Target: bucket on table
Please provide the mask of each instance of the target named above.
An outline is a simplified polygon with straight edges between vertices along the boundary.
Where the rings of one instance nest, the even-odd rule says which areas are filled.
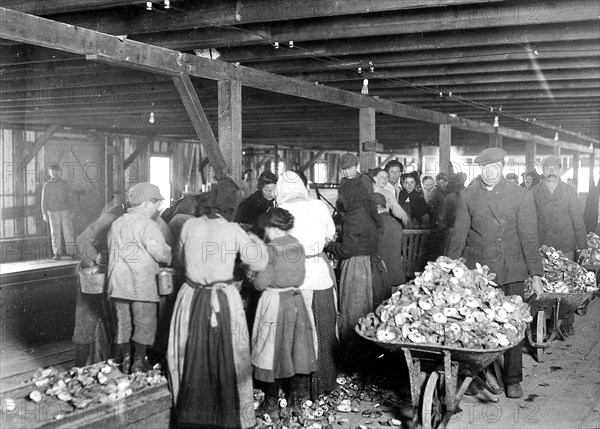
[[[163,267],[165,268],[160,268],[157,276],[158,278],[158,289],[159,295],[168,295],[172,293],[174,288],[173,284],[173,280],[172,269],[167,267]]]
[[[99,294],[103,293],[105,284],[106,274],[98,271],[92,271],[88,269],[82,269],[79,273],[81,292],[87,294]]]

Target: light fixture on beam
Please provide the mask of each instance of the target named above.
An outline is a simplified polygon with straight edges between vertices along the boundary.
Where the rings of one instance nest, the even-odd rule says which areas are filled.
[[[274,47],[275,49],[279,49],[279,42],[277,41],[274,42]]]
[[[500,127],[499,126],[499,117],[497,116],[495,116],[494,122],[493,126],[496,128]]]
[[[361,94],[366,95],[369,93],[368,84],[369,83],[368,79],[364,79],[363,81],[363,85],[361,90]]]
[[[357,69],[357,73],[360,74],[362,73],[362,67],[358,67]]]
[[[152,124],[155,122],[154,112],[150,112],[150,116],[149,117],[148,122]]]
[[[164,8],[166,9],[170,9],[170,0],[164,0]]]
[[[554,137],[554,141],[559,141],[559,134],[560,133],[556,132]]]
[[[294,43],[293,41],[289,41],[288,45],[290,49],[291,48],[294,48]]]
[[[374,72],[374,65],[372,61],[369,61],[369,68],[370,72]]]
[[[153,6],[151,1],[147,1],[149,2],[146,2],[146,10],[150,10],[148,11],[152,10]]]

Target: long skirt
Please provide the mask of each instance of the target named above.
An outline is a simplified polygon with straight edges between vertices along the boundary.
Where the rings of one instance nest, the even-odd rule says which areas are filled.
[[[89,345],[89,353],[87,357],[82,357],[85,362],[78,362],[77,365],[88,365],[108,359],[111,355],[111,346],[114,335],[114,323],[109,301],[105,293],[97,294],[83,294],[78,286],[76,294],[75,324],[72,342],[78,345]]]
[[[308,375],[317,370],[315,333],[313,329],[312,316],[308,310],[302,292],[298,289],[291,289],[281,290],[268,288],[262,295],[258,304],[252,338],[252,363],[254,367],[254,379],[261,381],[271,383],[278,379],[286,379],[298,374]]]
[[[336,299],[334,287],[324,290],[314,290],[313,295],[312,306],[317,334],[318,344],[318,370],[307,377],[302,377],[297,392],[301,397],[310,397],[311,400],[316,400],[321,394],[333,391],[337,386],[337,371],[335,363],[335,358],[336,350],[339,344],[336,333],[336,328],[337,310],[335,300]]]
[[[376,304],[375,300],[380,296],[379,292],[386,286],[385,269],[378,258],[372,261],[372,256],[366,255],[364,256],[355,256],[342,261],[341,267],[339,300],[340,316],[340,341],[345,344],[357,341],[355,327],[359,319],[375,309]]]
[[[209,287],[192,287],[185,282],[178,295],[172,319],[167,357],[169,366],[170,379],[177,417],[177,423],[181,426],[192,426],[230,428],[251,428],[255,423],[253,400],[252,371],[250,360],[249,337],[241,299],[235,284],[220,284]]]

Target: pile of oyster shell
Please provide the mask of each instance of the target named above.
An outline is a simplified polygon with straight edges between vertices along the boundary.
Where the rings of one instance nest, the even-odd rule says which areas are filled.
[[[423,271],[411,283],[400,286],[390,299],[381,304],[375,311],[360,319],[358,325],[362,335],[384,342],[395,343],[423,343],[473,349],[493,349],[517,343],[523,338],[527,324],[532,319],[528,305],[518,296],[505,296],[501,290],[495,288],[494,278],[495,274],[489,272],[488,267],[477,264],[474,270],[467,269],[463,259],[455,260],[441,255],[435,262],[429,262]]]
[[[595,273],[586,269],[577,263],[566,258],[561,251],[549,246],[542,246],[540,249],[544,270],[544,275],[545,279],[543,292],[548,293],[593,293],[598,291]]]

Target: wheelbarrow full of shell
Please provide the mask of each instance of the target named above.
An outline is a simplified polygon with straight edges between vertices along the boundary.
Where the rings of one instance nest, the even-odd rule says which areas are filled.
[[[533,293],[527,300],[530,304],[533,321],[527,328],[526,335],[529,344],[536,349],[536,357],[538,362],[543,363],[545,360],[546,348],[557,338],[564,340],[569,334],[568,330],[564,328],[564,321],[572,315],[575,314],[582,316],[586,314],[588,305],[595,299],[596,294],[592,293],[543,293],[538,297]]]
[[[405,357],[409,373],[411,398],[413,410],[412,427],[426,429],[445,428],[453,415],[461,410],[457,406],[473,380],[493,394],[498,394],[503,391],[501,384],[500,368],[497,364],[497,360],[509,349],[515,345],[492,349],[470,349],[432,344],[405,342],[384,342],[362,335],[357,326],[356,333],[366,340],[376,344],[389,352],[401,354]],[[498,386],[493,386],[479,376],[489,367],[495,369]]]

